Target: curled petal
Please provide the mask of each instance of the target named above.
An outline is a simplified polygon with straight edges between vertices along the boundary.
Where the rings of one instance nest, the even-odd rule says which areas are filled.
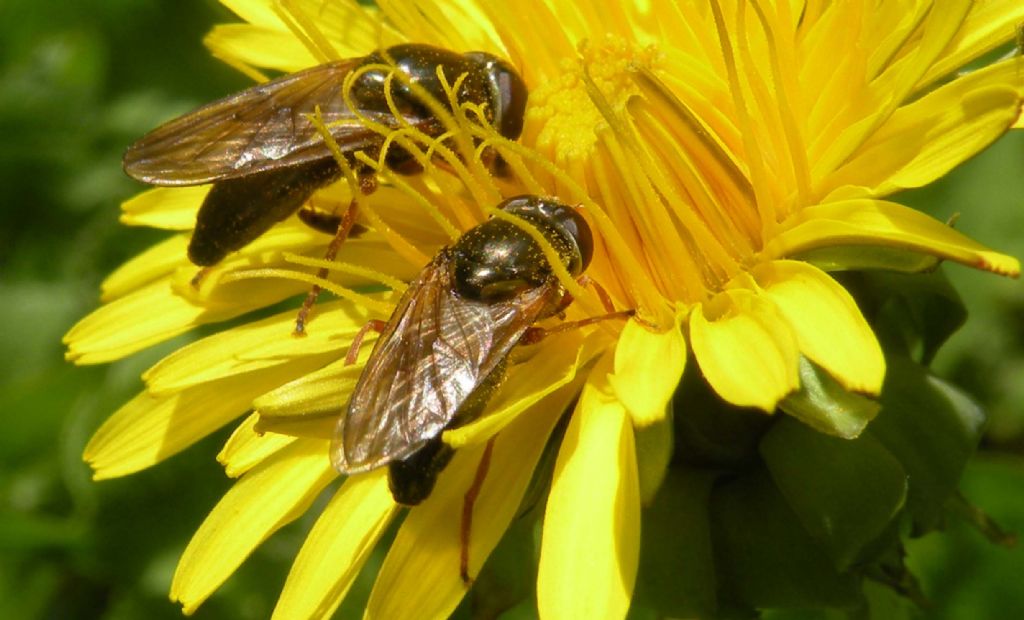
[[[771,302],[748,290],[733,289],[716,296],[711,302],[695,307],[690,319],[690,340],[697,362],[710,385],[723,399],[737,406],[756,407],[772,413],[778,401],[799,387],[798,372],[798,347],[795,336],[788,322]]]
[[[790,324],[801,352],[824,368],[848,390],[870,394],[880,394],[885,372],[884,358],[876,337],[848,292],[825,273],[808,264],[795,261],[775,261],[757,266],[753,271],[754,278]]]

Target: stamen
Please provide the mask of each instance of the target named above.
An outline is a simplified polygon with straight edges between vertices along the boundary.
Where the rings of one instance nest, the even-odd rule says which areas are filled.
[[[323,121],[320,107],[316,106],[314,114],[309,116],[310,121],[321,135],[351,188],[353,199],[361,213],[365,214],[377,230],[399,255],[418,267],[426,263],[429,259],[413,245],[396,233],[388,226],[370,206],[364,195],[359,189],[359,184],[356,175],[336,141]],[[355,155],[358,160],[361,154],[371,163],[370,159],[360,152]]]
[[[359,265],[343,262],[320,259],[287,252],[283,254],[285,261],[302,266],[321,268],[366,278],[377,282],[399,293],[403,293],[408,286],[405,282],[382,272]]]
[[[794,80],[798,71],[782,71],[780,53],[785,52],[787,65],[796,68],[796,62],[791,45],[778,46],[780,25],[790,23],[789,8],[786,3],[780,3],[775,7],[779,14],[773,29],[761,5],[761,0],[757,0],[752,4],[764,32],[777,100],[777,109],[781,119],[788,149],[788,159],[792,164],[797,190],[797,205],[811,204],[810,173],[805,144],[795,116],[795,109],[789,102],[790,93],[797,95],[800,91]],[[789,213],[782,213],[784,218]]]
[[[670,168],[660,167],[680,185],[689,199],[686,206],[693,209],[714,240],[701,245],[711,261],[719,265],[727,273],[735,270],[737,257],[750,256],[759,234],[760,223],[753,208],[753,192],[748,179],[712,131],[680,100],[676,97],[653,75],[637,77],[646,97],[631,106],[631,115],[644,143],[655,151],[655,160],[674,163]],[[666,110],[658,111],[659,106],[665,106]]]
[[[425,210],[430,217],[441,227],[449,238],[453,241],[457,239],[461,234],[460,230],[445,217],[433,202],[429,200],[419,191],[414,188],[407,182],[398,175],[391,172],[386,168],[381,168],[378,173],[383,179],[400,190],[412,199]]]
[[[663,289],[675,298],[680,298],[681,291],[671,291],[677,283],[685,283],[690,294],[684,298],[697,299],[703,297],[705,284],[694,279],[694,274],[703,273],[707,279],[716,274],[708,268],[711,261],[703,258],[702,254],[711,254],[717,264],[730,265],[733,261],[710,232],[703,221],[699,219],[678,193],[674,184],[667,179],[660,164],[652,159],[649,153],[638,144],[636,132],[621,116],[613,111],[609,103],[590,78],[589,72],[584,70],[583,77],[592,99],[613,132],[624,141],[634,157],[634,166],[627,157],[617,156],[619,170],[628,166],[633,168],[636,174],[620,176],[627,181],[637,178],[645,178],[656,187],[660,197],[653,196],[650,190],[645,191],[647,199],[635,201],[635,208],[646,208],[645,217],[635,218],[638,226],[643,225],[648,229],[643,231],[646,242],[655,244],[654,251],[661,256],[677,254],[674,249],[682,244],[701,252],[686,256],[692,261],[688,268],[679,269],[662,261],[651,261],[652,265],[659,265],[673,270],[675,276],[663,279]],[[680,231],[667,216],[666,203],[683,225]],[[620,147],[605,139],[604,143],[615,157]],[[676,233],[675,239],[668,237],[672,231]],[[684,243],[680,236],[687,237]]]
[[[420,267],[431,259],[398,233],[388,224],[384,221],[376,211],[367,204],[359,203],[360,212],[364,214],[377,232],[381,234],[392,248],[400,255],[414,265]],[[355,159],[372,168],[375,162],[364,153],[360,151],[354,155]]]
[[[403,72],[391,71],[386,81],[384,93],[391,112],[405,128],[409,129],[421,144],[435,144],[435,150],[470,192],[477,204],[489,204],[497,201],[500,195],[493,183],[488,187],[484,187],[479,183],[479,179],[491,179],[488,171],[478,164],[473,171],[468,170],[465,161],[473,166],[473,146],[465,130],[472,124],[464,117],[455,116],[420,85],[411,81]],[[440,120],[444,128],[456,138],[455,143],[460,151],[458,155],[444,144],[418,130],[406,121],[393,101],[390,85],[391,78],[397,79],[410,90],[417,99],[426,105],[432,116]],[[459,111],[456,94],[458,85],[465,79],[465,73],[458,78],[454,87],[448,83],[441,66],[437,66],[437,74],[451,106]],[[417,160],[426,168],[433,166],[432,160]],[[406,148],[405,142],[399,139],[399,144]],[[406,149],[415,154],[412,148]]]
[[[695,252],[679,251],[680,246],[690,248],[694,247],[691,236],[684,228],[680,230],[670,216],[665,204],[668,200],[678,202],[678,197],[672,197],[656,191],[651,182],[648,167],[651,162],[643,163],[626,154],[614,135],[604,132],[601,143],[611,160],[620,187],[627,189],[623,202],[629,206],[625,215],[633,223],[641,237],[638,246],[648,257],[649,269],[657,276],[662,293],[669,298],[695,300],[703,298],[707,287],[702,277],[708,261],[699,259],[700,254]],[[674,256],[674,261],[664,261],[664,256]],[[677,210],[688,211],[685,206]],[[612,201],[614,195],[607,197]]]
[[[242,280],[266,278],[280,278],[297,281],[317,286],[332,293],[337,296],[384,315],[388,315],[394,310],[394,304],[380,301],[368,296],[338,285],[330,281],[308,273],[284,269],[264,268],[258,269],[233,271],[222,276],[218,282],[223,283],[229,283]]]
[[[490,125],[472,125],[469,129],[471,133],[480,143],[476,150],[475,156],[479,157],[483,150],[489,147],[494,149],[510,168],[519,182],[525,186],[527,193],[542,195],[548,193],[528,168],[520,155],[505,148],[506,138]]]
[[[720,47],[726,67],[732,98],[739,118],[745,153],[748,160],[757,209],[761,220],[761,237],[759,245],[776,225],[776,218],[774,206],[767,180],[767,173],[755,137],[756,129],[745,102],[737,66],[727,28],[725,24],[719,0],[711,0],[710,3],[719,40]],[[746,0],[739,2],[737,33],[744,37],[745,27],[742,20]]]
[[[459,104],[457,96],[458,91],[468,74],[464,73],[457,78],[454,84],[449,84],[440,64],[436,69],[438,77],[447,96],[449,105],[454,112],[455,126],[447,129],[455,130],[454,135],[459,149],[472,171],[467,184],[471,194],[479,201],[483,203],[489,203],[498,199],[499,193],[491,178],[489,171],[483,166],[481,162],[470,155],[474,152],[473,144],[466,129],[472,127],[473,123],[467,118],[463,106]],[[490,182],[490,186],[486,188],[480,186],[479,179],[485,179]]]

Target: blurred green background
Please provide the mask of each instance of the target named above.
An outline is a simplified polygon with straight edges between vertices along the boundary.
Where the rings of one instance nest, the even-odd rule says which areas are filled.
[[[122,175],[119,158],[125,146],[161,121],[248,84],[244,78],[209,57],[200,41],[213,23],[232,21],[230,13],[210,0],[79,0],[57,4],[23,0],[3,0],[0,8],[0,218],[0,402],[4,422],[0,444],[0,618],[181,618],[179,608],[166,600],[170,579],[179,554],[207,511],[230,484],[213,458],[227,434],[221,433],[152,470],[120,480],[93,483],[80,456],[87,439],[100,423],[140,388],[139,373],[182,342],[178,340],[107,366],[75,368],[64,362],[61,337],[76,320],[96,307],[99,281],[123,260],[162,237],[160,233],[118,225],[118,204],[142,188]],[[965,496],[1011,531],[1024,532],[1024,285],[952,265],[946,268],[970,311],[969,322],[942,351],[936,363],[939,372],[973,393],[992,415],[987,438],[962,481]],[[976,530],[954,520],[945,536],[931,535],[910,544],[911,561],[933,606],[915,616],[933,618],[1024,617],[1024,551],[991,546]],[[933,187],[904,195],[904,200],[943,219],[960,212],[959,229],[1004,252],[1024,258],[1024,134],[1006,138]],[[199,618],[266,618],[308,523],[298,523],[274,537],[195,616]]]

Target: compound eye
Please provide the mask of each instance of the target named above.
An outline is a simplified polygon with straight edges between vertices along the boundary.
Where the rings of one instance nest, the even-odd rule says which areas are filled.
[[[494,111],[494,123],[501,135],[511,140],[516,140],[522,132],[526,105],[528,98],[528,90],[522,78],[509,62],[485,52],[470,52],[466,57],[480,64],[487,75],[491,90],[491,107]]]
[[[594,243],[592,233],[586,221],[578,210],[564,205],[559,205],[558,214],[556,222],[575,242],[579,253],[580,262],[578,270],[569,269],[574,275],[578,275],[587,269],[593,257]]]
[[[504,200],[497,208],[538,223],[542,223],[576,251],[571,252],[571,260],[564,266],[575,276],[583,272],[589,265],[592,259],[594,244],[592,233],[586,221],[578,210],[553,199],[529,195],[521,195]]]

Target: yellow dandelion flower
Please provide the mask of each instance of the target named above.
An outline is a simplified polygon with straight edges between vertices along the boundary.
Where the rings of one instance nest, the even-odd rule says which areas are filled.
[[[580,205],[594,232],[595,255],[587,272],[618,309],[635,309],[637,318],[566,330],[515,352],[506,378],[479,419],[444,432],[443,440],[457,451],[427,500],[406,512],[377,575],[366,613],[373,617],[444,617],[453,611],[515,517],[562,413],[572,411],[559,442],[543,515],[536,593],[541,617],[623,617],[629,608],[639,563],[641,504],[655,495],[668,463],[672,440],[663,441],[670,401],[684,373],[699,372],[726,403],[771,412],[801,390],[802,367],[812,362],[850,393],[878,396],[887,370],[882,348],[850,294],[827,272],[878,267],[914,270],[921,254],[1016,278],[1020,264],[885,196],[939,179],[1020,122],[1024,69],[1014,55],[959,74],[962,68],[1012,40],[1024,13],[1018,2],[777,2],[751,1],[583,3],[554,0],[497,3],[462,0],[381,1],[371,8],[349,0],[221,0],[243,21],[214,28],[206,42],[213,55],[258,80],[408,42],[492,53],[516,67],[530,91],[522,137],[515,143],[468,119],[480,108],[458,107],[446,124],[452,138],[466,133],[498,150],[512,173],[496,179],[470,150],[437,165],[425,155],[423,175],[399,176],[366,156],[380,186],[366,197],[346,181],[324,188],[310,199],[320,211],[341,211],[355,198],[369,231],[343,243],[326,286],[341,299],[316,305],[306,338],[291,338],[294,310],[239,324],[180,349],[144,373],[145,390],[101,426],[84,454],[97,479],[125,475],[156,464],[249,412],[218,457],[236,482],[201,526],[179,562],[170,593],[190,613],[215,591],[260,543],[307,510],[326,488],[331,495],[291,568],[274,617],[324,617],[336,610],[383,533],[400,514],[381,470],[350,476],[339,485],[328,454],[331,436],[368,355],[349,366],[343,358],[363,324],[390,315],[402,290],[439,249],[488,217],[504,196],[547,194]],[[114,360],[204,325],[222,322],[306,293],[331,238],[291,217],[209,269],[199,281],[184,249],[207,186],[151,189],[123,205],[125,223],[180,231],[114,272],[103,284],[103,305],[67,334],[68,358],[83,365]],[[560,282],[575,297],[567,321],[603,314],[602,297],[551,262]],[[849,439],[858,436],[869,420],[820,417],[783,407],[817,430]],[[434,135],[420,145],[439,153],[451,146]],[[700,368],[683,369],[689,355]]]

